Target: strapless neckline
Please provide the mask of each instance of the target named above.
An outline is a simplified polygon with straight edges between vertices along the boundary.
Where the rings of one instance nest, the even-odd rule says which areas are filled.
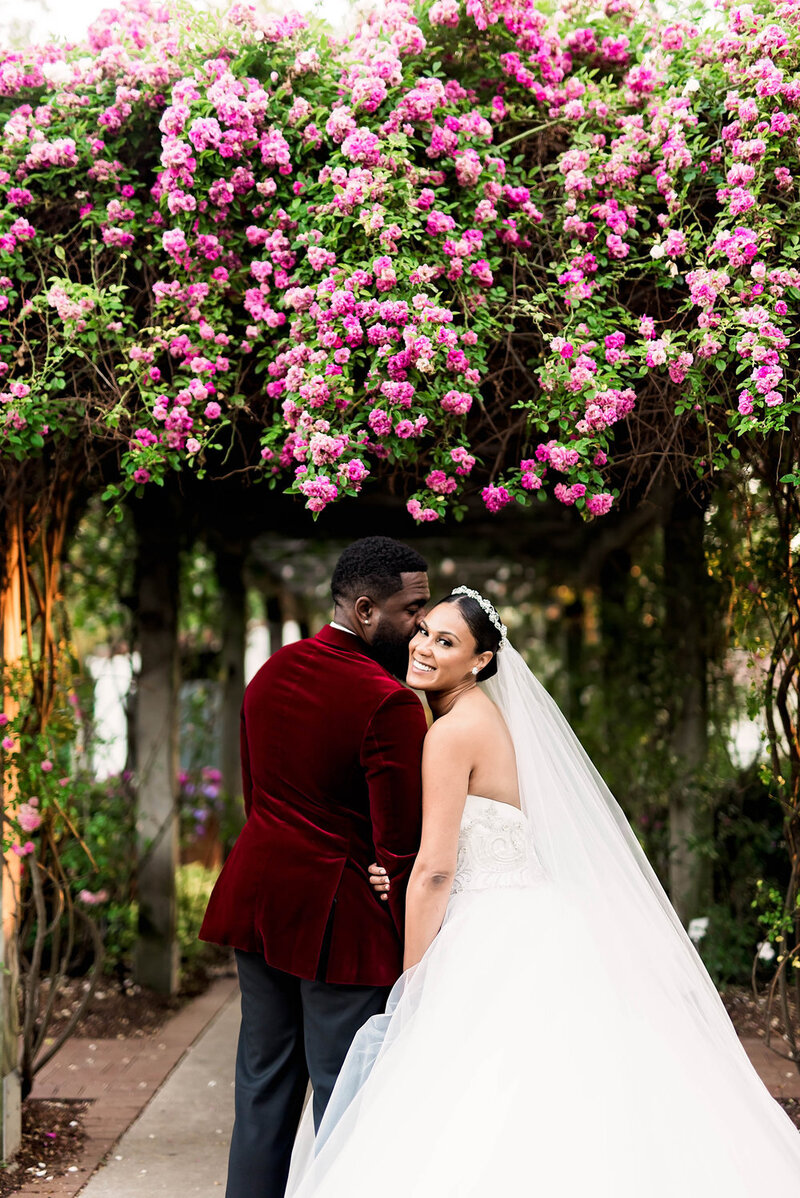
[[[471,803],[481,803],[486,805],[492,809],[498,808],[503,810],[507,810],[514,813],[521,818],[525,818],[520,808],[506,802],[479,795],[468,793],[467,798],[467,804]]]

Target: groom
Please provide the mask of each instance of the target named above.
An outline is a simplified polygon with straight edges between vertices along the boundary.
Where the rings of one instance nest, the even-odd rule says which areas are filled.
[[[401,972],[405,884],[419,846],[421,753],[426,724],[420,701],[391,675],[405,677],[409,642],[429,595],[426,561],[411,548],[385,537],[370,537],[353,543],[341,556],[331,577],[335,619],[316,636],[285,647],[273,654],[247,687],[242,710],[241,743],[246,824],[215,885],[200,934],[202,939],[235,947],[242,1004],[242,1019],[236,1063],[236,1109],[225,1198],[283,1198],[292,1148],[309,1077],[314,1091],[314,1117],[317,1128],[357,1028],[384,1007],[388,991]],[[393,877],[389,903],[377,903],[368,881],[368,865],[375,860]]]

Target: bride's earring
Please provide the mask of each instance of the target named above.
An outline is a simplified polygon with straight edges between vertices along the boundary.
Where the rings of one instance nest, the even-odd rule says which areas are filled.
[[[480,667],[472,667],[472,671],[471,671],[473,675],[477,675],[480,671]]]

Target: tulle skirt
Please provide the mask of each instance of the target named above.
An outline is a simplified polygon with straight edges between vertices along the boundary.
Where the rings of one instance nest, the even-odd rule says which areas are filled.
[[[764,1193],[800,1194],[800,1136],[758,1078],[729,1024],[708,1026],[690,993],[665,993],[636,944],[631,944],[629,962],[600,953],[591,926],[579,923],[567,896],[546,880],[533,887],[464,892],[451,899],[441,932],[420,964],[402,976],[392,992],[386,1014],[370,1020],[355,1038],[315,1144],[308,1111],[296,1147],[288,1193],[295,1198],[483,1198],[519,1194],[545,1198],[760,1198]]]

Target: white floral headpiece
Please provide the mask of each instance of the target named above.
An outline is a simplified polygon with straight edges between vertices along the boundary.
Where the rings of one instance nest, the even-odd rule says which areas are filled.
[[[507,628],[500,618],[496,608],[489,600],[473,589],[463,586],[459,586],[452,591],[451,595],[465,595],[475,600],[484,611],[493,625],[500,634],[501,638],[498,650],[502,649],[508,645]]]

